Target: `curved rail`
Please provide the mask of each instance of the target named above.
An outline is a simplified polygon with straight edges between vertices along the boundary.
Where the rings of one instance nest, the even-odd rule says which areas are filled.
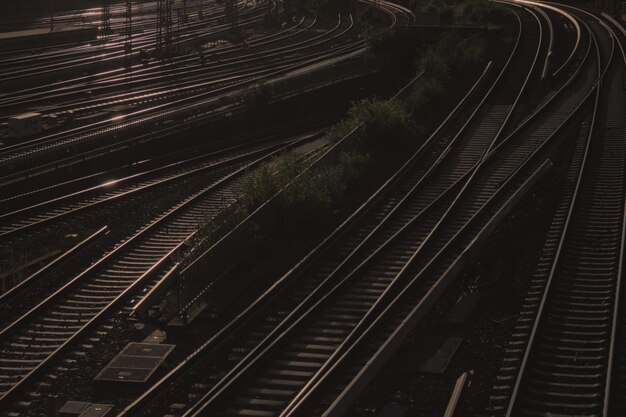
[[[206,186],[152,222],[37,305],[0,331],[0,342],[6,345],[11,339],[16,347],[3,349],[0,363],[21,364],[22,370],[5,376],[0,383],[0,405],[5,405],[31,380],[45,370],[49,363],[58,357],[105,316],[116,309],[124,301],[152,282],[164,267],[195,232],[196,227],[208,217],[214,216],[222,207],[223,202],[233,198],[232,181],[251,167],[282,151],[283,147],[268,153],[251,162],[240,164],[216,177]],[[40,346],[28,344],[29,336],[33,342],[47,337],[51,339],[42,353]],[[37,359],[25,361],[20,360],[26,353]],[[17,350],[20,344],[24,344],[23,350]],[[6,368],[0,368],[0,372],[6,372]]]
[[[601,311],[607,307],[605,301],[599,301],[600,293],[605,293],[609,277],[595,284],[600,286],[594,291],[594,280],[585,279],[585,266],[580,264],[580,260],[585,260],[585,264],[596,265],[611,262],[611,248],[604,246],[605,255],[599,255],[599,250],[584,246],[583,237],[593,234],[607,221],[616,196],[624,198],[615,177],[621,177],[623,191],[623,154],[621,174],[610,168],[601,169],[603,164],[611,164],[609,157],[601,155],[607,151],[613,153],[616,139],[604,136],[594,139],[604,145],[595,144],[593,148],[606,150],[592,152],[590,144],[595,131],[602,82],[610,68],[615,56],[615,37],[611,35],[611,47],[606,66],[598,71],[600,75],[596,90],[594,109],[591,126],[580,170],[561,237],[517,378],[506,416],[521,415],[532,409],[564,414],[601,413],[608,416],[611,372],[607,370],[605,384],[591,384],[592,379],[585,378],[585,365],[570,364],[567,353],[573,349],[582,350],[586,362],[593,360],[590,355],[598,355],[598,365],[588,370],[596,376],[603,367],[599,363],[608,357],[607,366],[611,366],[611,353],[602,357],[603,348],[589,349],[595,340],[603,338],[601,328],[593,325],[592,319],[603,324]],[[583,320],[577,331],[567,330],[558,317],[572,323]],[[613,216],[623,217],[619,224],[623,224],[624,204],[622,200]],[[617,257],[623,260],[622,250],[624,235],[614,241],[622,243],[617,245]],[[564,381],[556,385],[549,382],[557,372]],[[563,352],[558,357],[546,350],[550,346]],[[603,237],[597,236],[596,241],[612,240],[602,231]],[[597,50],[599,67],[601,62],[600,51],[593,35]],[[532,371],[534,376],[532,382],[524,383],[531,377],[526,375]],[[539,365],[538,358],[540,354],[544,356],[543,365]],[[544,337],[548,327],[551,333],[549,340]],[[616,194],[606,193],[605,189],[616,190]],[[579,300],[572,305],[569,296]],[[547,323],[546,318],[549,313],[553,320]],[[604,389],[608,392],[602,395],[595,394]],[[536,397],[530,403],[523,398]],[[579,287],[575,295],[571,286]],[[609,311],[617,312],[617,305]],[[617,271],[622,270],[621,261]],[[580,379],[576,380],[576,374],[580,374]],[[602,304],[594,308],[598,301]],[[531,390],[532,383],[537,386]],[[537,369],[542,366],[541,374]]]

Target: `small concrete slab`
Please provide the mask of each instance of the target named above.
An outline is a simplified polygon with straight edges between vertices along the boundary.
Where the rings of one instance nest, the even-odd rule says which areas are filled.
[[[175,345],[148,343],[140,343],[130,342],[94,379],[96,381],[104,381],[126,383],[142,383],[147,381],[169,354],[174,349]]]
[[[165,341],[167,336],[166,332],[160,330],[156,330],[153,332],[142,341],[142,343],[151,344],[159,344]]]
[[[108,414],[114,406],[107,404],[92,404],[78,416],[80,417],[102,417]]]
[[[463,324],[467,319],[473,310],[473,309],[481,297],[481,293],[469,293],[461,297],[453,307],[444,319],[444,323],[453,324]]]
[[[420,367],[420,372],[429,373],[440,374],[444,373],[463,340],[462,338],[448,337],[450,338],[434,337],[425,338],[423,344],[420,349],[418,357],[425,358]]]
[[[176,412],[180,412],[185,410],[186,406],[185,404],[181,403],[174,403],[169,406],[169,408],[170,410]]]
[[[59,411],[59,415],[63,417],[75,417],[80,415],[84,411],[88,408],[91,403],[90,402],[76,401],[67,401],[61,408]]]

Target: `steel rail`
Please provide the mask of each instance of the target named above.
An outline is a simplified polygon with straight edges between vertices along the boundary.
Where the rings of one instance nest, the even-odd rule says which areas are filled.
[[[127,74],[122,70],[107,71],[87,76],[78,77],[44,86],[34,87],[5,94],[0,100],[0,108],[5,108],[12,105],[30,103],[31,105],[41,100],[83,94],[89,91],[93,92],[99,89],[105,89],[117,86],[122,82],[127,85],[133,85],[135,78],[140,85],[151,81],[180,75],[182,68],[178,66],[184,66],[185,74],[200,74],[197,79],[206,76],[205,72],[214,67],[195,63],[199,60],[196,55],[191,56],[187,55],[182,58],[177,58],[167,62],[147,67],[140,65],[132,70],[131,75]],[[275,42],[284,40],[304,33],[316,24],[316,19],[312,20],[311,24],[292,33],[297,28],[304,23],[304,16],[297,24],[279,32],[265,37],[248,41],[252,49]],[[234,52],[241,52],[240,47],[230,47],[218,48],[210,53],[221,56]],[[112,75],[102,76],[110,73],[124,73],[120,76]],[[78,82],[81,80],[89,80],[89,82]],[[65,87],[56,87],[60,85]],[[92,81],[95,77],[96,81]]]
[[[194,94],[192,96],[137,111],[123,116],[124,119],[130,119],[116,126],[114,130],[118,130],[125,128],[131,124],[144,123],[148,121],[157,120],[161,118],[171,116],[196,109],[217,100],[216,95],[220,93],[224,93],[228,91],[240,89],[242,85],[238,85],[234,87],[230,86],[219,88],[210,92]],[[30,148],[36,149],[51,142],[50,146],[63,146],[67,144],[67,140],[74,141],[79,140],[83,140],[85,135],[96,136],[103,134],[108,134],[113,128],[105,126],[112,122],[119,121],[120,118],[114,118],[109,121],[97,122],[90,125],[72,129],[59,135],[55,135],[31,141],[31,143],[24,143],[19,146],[19,152],[12,157],[5,157],[5,163],[25,154],[26,150]],[[315,59],[306,59],[300,63],[287,68],[275,71],[270,75],[277,76],[314,63]],[[56,141],[63,140],[61,136],[70,134],[75,133],[81,135],[73,139],[67,139],[60,143]],[[250,84],[258,79],[266,77],[267,73],[262,76],[252,76],[246,84]],[[0,151],[0,155],[10,153],[13,149],[5,149],[4,151]],[[363,43],[361,42],[354,42],[355,47]],[[327,55],[332,56],[338,51],[333,51]],[[353,23],[351,18],[351,24],[347,30],[351,29]],[[179,106],[178,109],[171,109],[176,106]],[[28,152],[34,152],[32,149]]]
[[[116,69],[103,71],[93,74],[74,77],[68,80],[54,82],[45,86],[35,87],[30,87],[27,89],[9,93],[4,97],[14,97],[22,91],[30,91],[34,94],[34,91],[44,89],[39,94],[44,94],[48,91],[63,91],[70,87],[78,85],[84,87],[89,87],[92,83],[93,79],[97,78],[98,82],[111,81],[123,81],[127,79],[128,75],[125,68],[120,68]],[[175,57],[165,62],[160,62],[146,68],[143,64],[135,64],[131,69],[131,77],[139,76],[151,72],[159,72],[164,71],[167,73],[166,69],[178,65],[186,65],[197,60],[195,56],[186,55],[181,57]],[[284,35],[293,36],[290,32],[303,23],[304,16],[299,23],[293,26],[289,26],[285,30],[250,41],[250,45],[263,45],[265,40]],[[235,51],[241,49],[235,45],[215,48],[212,52],[226,53]],[[51,90],[50,87],[56,87]]]
[[[337,25],[327,32],[304,41],[263,52],[262,56],[253,56],[249,58],[245,56],[230,60],[226,60],[222,59],[217,67],[222,67],[223,74],[206,73],[207,67],[202,67],[197,71],[192,70],[187,67],[178,69],[174,75],[182,73],[188,75],[194,72],[201,72],[202,75],[190,79],[170,81],[176,84],[163,84],[151,85],[152,79],[148,78],[143,78],[138,81],[149,86],[126,93],[108,93],[115,95],[101,96],[84,103],[71,103],[54,106],[53,112],[47,112],[45,116],[62,114],[68,111],[93,111],[101,107],[139,102],[156,97],[161,101],[169,99],[169,95],[176,97],[181,95],[201,92],[210,87],[247,81],[251,74],[258,76],[264,76],[270,74],[277,69],[286,68],[301,61],[302,57],[284,57],[286,55],[312,49],[327,42],[323,41],[315,42],[320,38],[327,36],[340,27]],[[310,59],[327,54],[327,52],[317,52],[306,56]],[[110,90],[112,87],[101,87],[95,86],[89,90]],[[238,67],[250,64],[257,66],[248,66],[242,69],[229,70],[228,67]],[[126,88],[134,82],[126,80],[122,87]],[[157,78],[165,78],[162,74]],[[277,61],[265,63],[274,59]],[[167,79],[173,76],[167,74]]]
[[[10,223],[6,225],[0,225],[0,238],[5,238],[45,224],[95,208],[148,190],[185,179],[196,175],[209,173],[215,170],[266,152],[285,145],[279,143],[224,159],[212,162],[204,163],[198,167],[193,167],[158,180],[136,185],[131,183],[131,188],[116,194],[95,200],[91,197],[85,204],[72,204],[65,210],[57,208],[49,209],[50,215],[40,214],[27,220],[19,219],[17,223]],[[9,213],[0,215],[0,221],[35,209],[48,208],[53,204],[66,200],[75,198],[98,189],[107,189],[110,184],[104,184],[89,189],[40,203]],[[121,182],[137,181],[143,176],[171,169],[180,165],[176,163],[140,174],[134,174],[119,181]],[[203,159],[206,157],[198,157],[191,160]],[[117,180],[113,183],[118,184]],[[183,161],[187,163],[191,161]]]
[[[263,143],[263,140],[249,139],[253,137],[261,137],[265,138],[282,135],[289,135],[326,128],[335,118],[326,114],[291,123],[286,123],[225,139],[212,140],[208,143],[190,148],[186,148],[164,155],[126,164],[109,170],[100,171],[69,180],[63,181],[24,193],[19,194],[3,193],[9,197],[0,199],[0,203],[13,204],[17,201],[25,199],[33,199],[37,194],[60,193],[65,188],[75,189],[81,181],[90,184],[101,184],[110,180],[112,176],[123,175],[125,171],[138,172],[144,166],[154,166],[171,162],[173,158],[179,156],[186,157],[192,153],[220,150],[220,152],[229,152],[239,148]],[[151,139],[159,139],[153,136],[147,137],[140,135],[117,143],[110,146],[94,147],[83,153],[77,153],[68,157],[40,165],[34,165],[24,170],[0,178],[0,189],[64,168],[120,150],[128,147],[130,143],[139,144]],[[177,125],[176,132],[197,126],[199,122],[194,119]],[[204,115],[210,121],[227,112],[216,112]],[[160,131],[159,137],[163,137],[175,130],[170,126]],[[233,114],[238,111],[246,110],[244,106],[228,109]]]
[[[362,390],[373,375],[380,368],[411,330],[427,312],[450,284],[459,271],[471,252],[475,250],[475,246],[482,242],[497,225],[502,217],[509,212],[512,208],[538,180],[544,175],[551,165],[552,161],[548,160],[536,170],[531,175],[512,196],[507,199],[500,210],[490,219],[477,235],[436,281],[429,290],[395,329],[383,344],[359,371],[333,402],[323,413],[323,417],[340,416],[345,412],[355,395]],[[356,349],[359,342],[364,340],[368,333],[375,330],[375,325],[382,321],[384,317],[421,276],[420,272],[402,291],[365,331],[354,344],[349,347],[343,355],[320,381],[320,384]],[[294,414],[301,410],[294,409]],[[310,390],[311,395],[315,392]]]
[[[333,118],[325,114],[301,121],[289,122],[264,129],[235,136],[231,138],[181,149],[174,150],[169,153],[154,155],[142,160],[88,173],[84,175],[43,185],[39,188],[31,188],[27,191],[20,193],[5,192],[6,197],[0,197],[0,203],[7,207],[6,211],[0,215],[1,218],[11,212],[19,212],[44,201],[58,201],[68,196],[79,195],[88,191],[107,188],[141,176],[157,173],[167,167],[183,166],[188,162],[193,162],[204,158],[225,156],[238,150],[249,149],[270,143],[280,138],[301,135],[321,130],[330,125]],[[27,178],[34,177],[38,166],[24,172],[16,173],[12,176]],[[7,178],[0,178],[1,182]]]
[[[533,5],[531,6],[543,7],[553,11],[563,16],[571,22],[576,29],[577,34],[575,46],[569,56],[563,64],[558,69],[553,72],[552,77],[555,77],[563,71],[569,64],[573,59],[580,43],[581,39],[581,28],[579,23],[577,19],[570,14],[559,8],[547,4],[543,2],[524,0],[509,0],[520,4]]]
[[[554,47],[554,29],[552,21],[544,10],[538,7],[534,7],[535,11],[536,10],[543,16],[547,23],[549,28],[549,45],[544,64],[541,76],[541,80],[544,81],[548,78],[549,74],[549,69]]]
[[[457,105],[419,149],[377,190],[367,200],[289,271],[278,280],[253,303],[247,307],[213,336],[196,349],[190,355],[119,414],[118,417],[135,415],[152,399],[163,389],[183,374],[196,363],[220,347],[228,337],[242,327],[257,314],[272,303],[292,281],[298,272],[304,270],[328,248],[331,242],[336,241],[345,234],[350,227],[365,216],[376,202],[380,201],[387,193],[432,145],[433,141],[460,111],[477,89],[488,73],[489,65],[480,77]]]
[[[583,180],[584,174],[588,169],[589,152],[591,144],[591,138],[594,132],[599,104],[602,80],[609,68],[614,56],[615,44],[613,40],[609,61],[605,67],[601,68],[602,61],[596,37],[590,29],[589,31],[595,44],[598,63],[598,80],[594,90],[595,92],[594,110],[592,114],[592,121],[587,140],[583,157],[583,161],[578,176],[572,199],[569,205],[568,214],[565,221],[564,230],[561,236],[556,253],[542,297],[538,312],[532,328],[523,359],[520,365],[520,369],[513,390],[507,411],[507,417],[512,416],[514,412],[520,393],[522,382],[525,377],[525,373],[539,330],[539,326],[548,302],[548,296],[555,280],[555,276],[568,235],[569,237],[570,225],[573,220],[573,210],[577,205],[581,193],[580,191]]]
[[[80,68],[86,65],[95,65],[92,57],[86,57],[72,60],[65,62],[60,62],[43,67],[38,68],[36,73],[26,73],[23,71],[14,71],[13,73],[1,73],[4,81],[12,81],[26,77],[39,76],[56,72],[61,68],[66,70],[72,68]],[[99,58],[101,58],[95,63],[101,65],[105,62],[112,62],[119,61],[126,56],[120,41],[117,49],[120,51],[100,53]],[[139,37],[135,36],[133,42],[137,49],[130,54],[133,56],[139,56],[137,48],[142,49],[153,50],[156,48],[148,45],[152,45],[154,41],[154,36],[148,34]],[[240,19],[239,26],[251,25],[261,18],[260,13],[259,15],[248,19]],[[229,27],[226,23],[217,28],[217,30],[209,34],[197,32],[203,36],[208,36],[228,30]],[[184,34],[180,43],[185,43],[185,38],[189,38],[189,34]],[[262,13],[264,11],[254,8],[250,10],[251,13],[258,12]],[[202,22],[197,24],[200,30],[204,29],[205,24]],[[147,39],[141,44],[142,38]],[[196,38],[191,38],[190,40],[196,40]]]
[[[614,366],[616,359],[618,325],[621,319],[620,314],[623,308],[620,304],[622,296],[621,297],[624,268],[625,251],[626,243],[624,239],[626,235],[626,199],[622,215],[621,238],[621,247],[618,252],[617,271],[616,276],[613,312],[612,316],[607,365],[607,371],[605,381],[605,393],[603,407],[603,416],[608,417],[613,412],[614,408],[611,403],[613,387],[613,381],[615,377]],[[622,61],[626,68],[626,55],[623,44],[618,40],[619,36],[610,26],[597,16],[581,8],[564,5],[560,6],[567,7],[598,21],[605,29],[611,38],[612,44],[610,56],[603,74],[602,79],[608,71],[615,54],[615,45],[617,44],[622,56]],[[626,37],[626,29],[606,13],[601,13],[602,17],[613,25]]]
[[[200,409],[195,411],[197,413],[202,413],[202,410],[204,409]],[[354,330],[355,334],[358,333],[358,329],[356,329]],[[190,412],[194,412],[192,411],[190,410]],[[371,309],[370,311],[372,311]]]
[[[196,193],[153,221],[147,226],[120,245],[56,291],[8,326],[0,331],[0,341],[4,341],[12,334],[16,332],[28,322],[39,316],[39,314],[55,302],[59,298],[69,292],[84,280],[92,272],[134,244],[139,243],[141,239],[159,228],[203,198],[247,171],[251,166],[255,166],[282,151],[282,149],[278,149],[225,175],[201,191]],[[37,375],[41,373],[51,362],[57,358],[76,340],[92,328],[100,319],[113,310],[130,295],[134,294],[148,282],[159,269],[163,265],[171,259],[186,243],[191,234],[172,248],[138,278],[116,295],[106,306],[98,307],[97,313],[42,360],[0,396],[0,405],[5,405],[17,395],[19,391]]]
[[[325,299],[327,295],[334,291],[334,290],[329,291],[331,292],[324,291],[324,295],[322,296],[320,293],[321,298],[317,296],[316,297],[317,291],[315,291],[306,299],[313,299],[317,300],[317,301],[316,305],[312,307],[308,310],[310,311],[322,301],[322,299]],[[281,324],[284,323],[289,322],[289,318],[293,316],[297,316],[301,318],[305,316],[307,314],[300,314],[297,310],[293,310],[287,318],[285,318]],[[264,342],[261,342],[262,345],[267,340],[271,340],[275,341],[276,339],[273,335],[281,329],[276,328],[272,333],[268,335],[264,341]],[[259,345],[257,345],[253,351],[251,351],[246,359],[242,360],[242,362],[245,362],[247,358],[252,357],[255,353],[255,351],[259,349]],[[345,260],[340,266],[335,269],[331,275],[335,273],[339,268],[345,264]],[[187,414],[195,411],[194,410],[192,407],[187,413]],[[365,263],[365,260],[364,262],[360,264],[358,268],[362,267]],[[202,409],[196,411],[197,413],[201,413],[202,411]],[[526,81],[529,79],[527,77],[523,85],[526,85]],[[400,231],[394,235],[394,237],[397,236],[400,232]],[[240,373],[240,375],[243,375],[243,369]],[[532,72],[532,68],[534,68],[534,63],[533,66],[531,68],[530,72]],[[522,87],[519,94],[521,94],[523,89]],[[443,154],[444,156],[446,153],[446,151],[444,151]],[[252,365],[250,364],[249,366],[248,364],[246,366],[248,367]],[[211,401],[207,399],[207,403]],[[511,113],[512,112],[509,112],[509,117]],[[541,45],[541,42],[539,42],[539,45]],[[479,163],[481,158],[479,158]],[[298,398],[296,397],[297,398],[292,401],[294,401]],[[375,253],[372,256],[373,256],[377,253]],[[218,393],[214,394],[217,395],[218,395]],[[202,403],[202,400],[199,402]],[[317,288],[321,288],[321,286]],[[345,279],[344,281],[341,282],[345,282]],[[371,257],[370,258],[367,259],[371,259]],[[267,351],[267,350],[268,349],[264,350]],[[205,398],[207,398],[206,395]]]
[[[332,405],[329,412],[328,410],[324,415],[326,416],[331,415],[339,415],[337,414],[342,412],[341,411],[337,412],[336,410],[339,405],[340,403],[341,405],[341,400],[336,400],[339,401]],[[538,154],[541,149],[545,147],[545,143],[531,155],[528,157],[527,161],[529,161],[534,156]],[[377,315],[375,320],[380,320],[382,315]],[[345,408],[345,403],[340,407],[344,407],[344,408],[339,408],[344,412]],[[355,382],[358,378],[354,380],[351,384],[359,384],[359,382]],[[563,125],[562,125],[556,130],[560,130]],[[371,359],[368,363],[368,364],[372,362],[372,360]],[[321,385],[321,379],[319,383],[318,384],[318,388],[320,383]],[[354,345],[350,348],[353,349],[355,345]],[[341,396],[345,395],[345,390],[344,389],[344,394]],[[381,354],[381,351],[379,351],[379,354]],[[346,390],[348,389],[347,387]]]
[[[285,417],[289,416],[291,417],[296,411],[299,406],[301,406],[304,401],[309,397],[310,397],[312,390],[319,388],[319,387],[321,383],[327,376],[331,371],[329,370],[327,374],[323,374],[320,378],[316,384],[314,384],[310,389],[309,387],[309,392],[302,394],[301,398],[299,402],[295,403],[292,402],[291,411],[293,412],[283,412],[283,414],[281,414],[281,417]],[[340,351],[346,342],[348,338],[354,334],[358,334],[358,330],[359,325],[364,322],[360,322],[358,326],[354,328],[349,337],[345,339],[337,350],[333,354],[333,356],[336,352]],[[539,150],[545,146],[545,144],[542,146],[536,151],[528,157],[527,161],[529,160],[537,154]],[[377,316],[376,320],[378,321],[380,319],[381,315],[374,311],[372,314]],[[336,365],[337,364],[333,364],[331,368],[333,370]],[[459,194],[459,197],[463,192],[462,190]],[[518,167],[517,172],[522,167]],[[331,413],[329,414],[332,415],[336,415],[336,412],[335,414]],[[444,249],[442,249],[440,253],[442,253]],[[307,385],[311,384],[311,382],[310,381]],[[352,350],[352,347],[348,348]],[[494,154],[490,154],[489,156],[493,155]],[[560,130],[560,128],[556,130]],[[383,293],[384,297],[385,293]],[[547,140],[550,141],[550,139]],[[468,183],[470,182],[469,180]],[[305,390],[301,391],[302,392]]]
[[[230,59],[225,62],[220,58],[219,65],[208,66],[201,64],[197,64],[197,56],[193,55],[178,59],[151,67],[135,69],[130,74],[125,73],[120,76],[112,76],[102,77],[102,73],[67,80],[57,84],[64,85],[71,82],[73,84],[62,87],[58,87],[52,90],[48,89],[39,93],[29,95],[46,99],[61,97],[69,94],[73,95],[85,93],[87,91],[93,92],[101,89],[105,90],[114,87],[119,87],[122,82],[125,88],[137,84],[146,84],[159,79],[167,79],[178,76],[183,71],[188,74],[200,73],[206,77],[206,70],[232,70],[228,65],[242,64],[241,57]],[[290,33],[291,30],[302,24],[304,17],[298,24],[278,33],[285,36],[277,38],[272,35],[265,37],[265,39],[274,37],[272,40],[250,42],[253,51],[256,47],[283,40],[292,36],[304,33],[315,25],[317,20],[313,19],[309,26],[301,29],[295,33]],[[266,52],[274,52],[273,56],[279,56],[279,52],[289,52],[290,44],[285,46],[272,49]],[[232,52],[243,52],[238,48],[231,51],[219,49],[213,52],[217,58]],[[97,81],[79,84],[78,89],[74,88],[76,81],[83,78],[91,80],[97,77]],[[13,97],[9,96],[2,101],[11,105],[15,100],[26,98],[22,96]],[[310,39],[314,40],[325,36],[338,28],[337,24],[329,31]],[[122,72],[117,70],[104,72],[104,74],[112,72]],[[58,91],[58,94],[52,95],[48,93]],[[14,101],[7,101],[9,98]],[[21,94],[21,91],[15,93]]]
[[[33,153],[49,152],[69,145],[78,141],[93,140],[106,135],[110,135],[114,131],[122,132],[123,129],[148,123],[168,119],[180,115],[186,114],[190,115],[212,104],[216,105],[220,104],[220,97],[227,97],[233,99],[245,95],[248,91],[241,87],[247,87],[255,81],[266,78],[262,76],[253,76],[248,79],[245,85],[226,86],[208,93],[196,94],[196,96],[210,96],[199,102],[193,102],[194,97],[178,100],[178,102],[191,100],[190,104],[182,105],[178,108],[168,109],[172,103],[155,106],[160,110],[152,114],[140,116],[112,127],[95,128],[90,131],[82,132],[80,136],[63,138],[58,141],[52,140],[48,143],[33,144],[33,149],[15,153],[4,162],[14,162],[29,156]],[[278,80],[286,80],[290,74],[294,74],[299,70],[322,65],[317,59],[309,59],[296,64],[274,71],[271,75],[283,77]],[[365,50],[359,43],[352,46],[336,50],[328,54],[326,62],[330,62],[332,56],[339,53],[341,57],[350,57]],[[217,92],[225,93],[233,90],[235,95],[223,96],[216,96]],[[227,109],[222,113],[231,113]]]

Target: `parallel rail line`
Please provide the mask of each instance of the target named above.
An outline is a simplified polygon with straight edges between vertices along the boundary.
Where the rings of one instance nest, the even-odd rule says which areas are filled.
[[[481,194],[469,192],[474,177],[492,164],[495,171],[472,186],[489,191],[482,194],[482,203],[458,205],[465,219],[473,219],[477,210],[497,194],[489,194],[512,184],[510,178],[516,177],[523,167],[529,166],[524,180],[518,179],[501,200],[514,201],[515,190],[526,189],[547,167],[546,163],[530,166],[528,161],[540,158],[539,153],[579,107],[581,95],[574,95],[569,99],[570,105],[564,116],[542,119],[534,116],[526,120],[524,129],[519,129],[495,146],[503,123],[512,113],[512,108],[503,109],[501,123],[494,123],[492,133],[469,133],[490,138],[481,145],[470,145],[467,149],[468,155],[474,154],[474,161],[457,168],[457,182],[425,194],[431,202],[413,207],[409,204],[397,213],[406,213],[395,219],[393,214],[404,201],[403,196],[408,196],[422,184],[439,177],[430,173],[434,166],[449,166],[440,163],[446,157],[457,163],[464,160],[459,156],[451,157],[460,150],[453,148],[444,149],[434,165],[418,180],[412,179],[413,186],[402,192],[387,203],[388,207],[356,235],[365,237],[348,244],[345,249],[337,249],[344,260],[331,262],[320,270],[321,276],[311,281],[298,291],[297,299],[306,298],[300,305],[281,306],[275,316],[271,316],[242,347],[234,350],[235,356],[240,362],[195,405],[185,412],[187,416],[204,415],[208,409],[229,413],[256,413],[260,415],[289,415],[299,407],[298,401],[309,395],[308,389],[313,382],[306,382],[315,375],[325,378],[321,372],[332,365],[332,360],[339,352],[350,330],[363,326],[372,312],[384,307],[387,302],[379,301],[402,289],[400,278],[416,253],[420,253],[419,265],[433,256],[421,254],[425,242],[436,236],[440,241],[427,251],[440,251],[457,232],[464,222],[449,223],[450,230],[437,235],[432,231],[439,227],[455,205],[453,195],[461,189],[465,198]],[[412,223],[420,225],[418,229],[423,237],[411,243],[400,238]],[[535,132],[536,141],[526,145],[525,152],[518,152],[520,144],[513,139],[528,132]],[[310,318],[304,313],[316,310],[328,298],[332,308],[327,305]],[[381,224],[392,217],[396,226],[379,230],[377,225]],[[510,160],[507,164],[499,163],[495,155],[505,153]],[[382,253],[382,248],[388,245],[394,250]],[[578,77],[576,70],[569,81]],[[499,208],[507,207],[507,203],[500,203]],[[273,321],[279,322],[278,327],[271,325]],[[386,290],[397,285],[398,290]],[[195,385],[203,386],[207,383],[199,382]],[[548,105],[559,100],[549,100]],[[133,413],[126,409],[124,415]],[[489,178],[492,184],[485,186]],[[393,275],[398,280],[394,285]],[[342,283],[352,283],[344,287]]]
[[[623,398],[619,388],[621,375],[618,364],[623,363],[623,348],[620,339],[620,295],[623,266],[625,201],[624,192],[626,149],[624,145],[624,108],[623,95],[620,86],[625,66],[618,64],[618,48],[624,58],[624,47],[617,41],[619,35],[603,22],[596,23],[597,18],[577,8],[550,3],[552,8],[566,8],[593,20],[589,25],[581,18],[581,23],[592,36],[598,58],[599,80],[594,91],[590,125],[577,142],[566,185],[544,248],[544,254],[539,263],[512,339],[491,400],[491,410],[494,414],[511,416],[544,414],[581,415],[615,415]]]
[[[258,164],[280,151],[285,147],[267,153],[251,162],[240,162],[238,167],[214,176],[210,183],[159,217],[55,292],[0,332],[0,342],[3,347],[0,359],[0,386],[1,392],[0,405],[5,406],[27,384],[65,351],[76,340],[91,329],[103,317],[131,296],[146,290],[163,273],[163,269],[200,224],[218,213],[226,202],[234,200],[236,179],[250,167]]]

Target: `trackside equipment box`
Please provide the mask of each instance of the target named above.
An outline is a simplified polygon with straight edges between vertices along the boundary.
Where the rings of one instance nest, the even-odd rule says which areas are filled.
[[[10,117],[8,118],[8,133],[10,138],[19,138],[29,136],[41,132],[42,128],[42,121],[41,114],[37,113],[27,113]]]

